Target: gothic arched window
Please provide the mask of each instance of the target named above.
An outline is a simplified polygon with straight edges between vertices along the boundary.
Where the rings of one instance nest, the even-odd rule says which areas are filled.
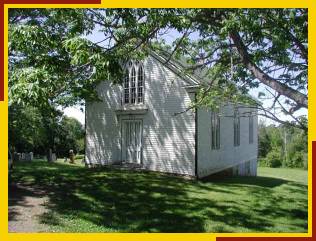
[[[123,98],[124,104],[139,104],[144,102],[144,84],[145,78],[144,69],[142,65],[139,61],[134,62],[130,61],[126,67],[126,69],[124,81],[124,96]]]
[[[129,91],[129,71],[127,70],[125,71],[124,86],[124,103],[129,103],[130,96]]]
[[[143,98],[144,82],[144,71],[142,66],[139,66],[138,70],[137,85],[137,102],[139,103],[143,103]]]

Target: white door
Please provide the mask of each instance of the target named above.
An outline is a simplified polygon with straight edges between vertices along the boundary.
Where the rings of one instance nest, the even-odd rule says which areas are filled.
[[[140,164],[141,162],[142,137],[142,124],[141,120],[123,120],[122,123],[122,157],[123,161],[130,163]]]

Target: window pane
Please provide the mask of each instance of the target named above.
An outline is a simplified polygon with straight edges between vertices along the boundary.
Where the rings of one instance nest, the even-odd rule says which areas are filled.
[[[211,118],[211,148],[214,149],[220,149],[220,119],[218,113],[214,112],[216,113],[212,113]]]
[[[131,73],[131,103],[134,104],[136,100],[136,71],[134,67],[133,66]]]
[[[249,143],[253,143],[253,116],[250,116],[249,119]]]
[[[234,145],[235,147],[237,142],[236,139],[236,127],[237,129],[236,124],[236,116],[234,116],[233,125],[234,123]]]
[[[236,110],[234,113],[234,146],[239,146],[240,144],[240,116],[239,118],[238,114]]]
[[[124,92],[124,102],[125,104],[129,103],[129,89],[125,89]]]
[[[216,147],[218,149],[220,149],[220,118],[217,114],[216,118],[217,116],[216,131],[216,138],[217,136],[216,143],[217,144]]]
[[[144,80],[145,78],[143,65],[142,67],[138,61],[134,63],[130,61],[128,64],[130,71],[130,73],[127,69],[126,72],[123,85],[124,90],[123,95],[123,103],[126,104],[130,104],[143,103],[144,101]]]
[[[238,146],[239,144],[239,119],[240,118],[236,117],[236,128],[237,126],[236,130],[237,144]]]
[[[127,103],[129,103],[129,73],[127,69],[126,71],[124,81],[124,101],[125,105]]]
[[[143,84],[144,78],[144,73],[143,68],[141,65],[138,70],[138,74],[137,87],[138,88],[137,91],[138,91],[137,96],[137,101],[138,103],[142,103],[143,101],[143,88],[144,88]]]
[[[213,126],[212,128],[212,134],[211,132],[212,138],[212,149],[215,149],[215,132]]]
[[[138,70],[138,86],[143,86],[143,69],[141,65]]]

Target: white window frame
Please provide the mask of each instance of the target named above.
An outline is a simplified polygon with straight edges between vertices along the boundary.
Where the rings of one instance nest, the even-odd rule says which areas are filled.
[[[129,80],[130,82],[130,99],[129,103],[132,104],[136,104],[136,98],[137,92],[136,88],[137,80],[137,74],[135,66],[134,66],[131,68],[131,72]]]
[[[144,104],[145,90],[145,70],[143,64],[138,61],[129,61],[125,67],[125,74],[123,86],[123,90],[122,103],[125,105],[133,105]],[[141,81],[142,85],[139,85],[140,81],[140,75],[142,79]],[[142,69],[142,74],[139,74],[140,69]],[[128,98],[125,96],[128,95]],[[126,100],[128,99],[128,103]],[[125,81],[128,80],[128,82]]]
[[[130,87],[129,76],[129,72],[127,68],[125,71],[125,73],[123,87],[123,103],[126,104],[130,103]],[[127,99],[127,103],[126,101]]]
[[[144,103],[144,97],[145,77],[144,66],[140,64],[138,67],[136,75],[137,75],[137,87],[136,85],[137,90],[137,94],[136,99],[137,97],[137,103]],[[142,73],[140,74],[140,70],[142,70]],[[141,82],[140,81],[140,77],[141,75]],[[141,91],[141,97],[140,94],[140,89]],[[140,82],[141,84],[140,86]]]
[[[234,146],[240,146],[240,117],[237,110],[235,110],[234,113]]]
[[[218,112],[212,112],[211,117],[211,146],[212,150],[219,150],[220,148],[220,117]]]
[[[251,114],[249,117],[249,144],[253,144],[254,142],[254,118]]]

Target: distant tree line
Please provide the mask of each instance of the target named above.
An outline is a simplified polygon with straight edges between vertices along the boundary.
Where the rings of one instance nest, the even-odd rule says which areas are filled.
[[[259,147],[259,163],[261,166],[276,167],[302,168],[307,169],[307,164],[308,142],[307,133],[300,129],[291,126],[283,125],[276,126],[274,125],[270,125],[266,126],[263,122],[259,122],[259,137],[258,141]]]
[[[69,150],[72,149],[77,154],[84,154],[84,127],[77,119],[65,116],[62,112],[56,109],[45,112],[36,107],[26,106],[21,106],[17,104],[9,106],[9,151],[11,155],[15,152],[32,152],[36,155],[40,155],[42,156],[47,155],[47,147],[52,146],[52,152],[56,153],[57,157],[64,157],[68,156]]]

